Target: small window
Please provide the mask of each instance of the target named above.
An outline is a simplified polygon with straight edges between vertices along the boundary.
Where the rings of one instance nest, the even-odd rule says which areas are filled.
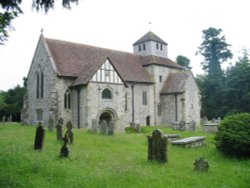
[[[163,49],[163,45],[161,43],[160,48],[161,52]]]
[[[159,82],[162,82],[162,76],[160,74],[159,78]]]
[[[71,105],[71,101],[70,92],[68,89],[65,93],[64,98],[64,105],[65,109],[70,109]]]
[[[125,111],[128,111],[128,96],[126,92],[125,95]]]
[[[146,44],[144,42],[143,46],[143,50],[146,50]]]
[[[40,82],[40,77],[38,71],[36,74],[36,98],[38,99],[39,98],[39,94]]]
[[[139,45],[138,48],[139,51],[141,51],[141,45]]]
[[[142,103],[143,105],[147,105],[147,93],[148,92],[144,91],[142,93]]]
[[[159,43],[156,43],[156,48],[158,51],[159,47]]]
[[[107,88],[103,90],[102,95],[102,99],[112,99],[112,94],[110,90],[110,89]]]
[[[158,116],[162,116],[162,106],[163,105],[159,104],[157,106],[157,112]]]
[[[38,109],[37,112],[37,121],[43,121],[43,111],[40,109]]]

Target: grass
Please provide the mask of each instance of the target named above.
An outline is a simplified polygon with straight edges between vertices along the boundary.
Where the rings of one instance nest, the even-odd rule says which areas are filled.
[[[46,131],[44,146],[42,151],[34,151],[33,147],[35,132],[35,126],[24,126],[14,123],[12,124],[0,124],[0,188],[16,187],[35,188],[44,187],[49,188],[68,187],[66,188],[90,187],[111,188],[109,187],[121,188],[146,187],[155,188],[162,187],[177,188],[248,188],[250,184],[250,159],[241,160],[225,157],[216,150],[214,143],[215,143],[213,134],[204,133],[199,130],[193,133],[174,131],[170,128],[160,127],[164,133],[175,133],[179,134],[183,137],[198,135],[207,135],[206,146],[198,148],[181,148],[177,146],[168,145],[168,156],[169,162],[164,164],[156,162],[149,162],[147,159],[147,136],[157,127],[143,127],[143,133],[117,133],[113,136],[106,136],[98,134],[94,134],[89,131],[84,129],[80,130],[74,129],[74,143],[69,146],[71,152],[69,158],[59,158],[59,151],[63,143],[56,141],[56,132]],[[194,171],[194,160],[203,155],[209,163],[210,167],[208,172],[200,172]]]

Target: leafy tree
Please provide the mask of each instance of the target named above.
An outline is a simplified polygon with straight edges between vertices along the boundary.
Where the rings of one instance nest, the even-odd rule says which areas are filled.
[[[204,60],[202,63],[203,70],[209,74],[207,75],[211,78],[219,79],[221,78],[223,74],[222,73],[221,64],[229,59],[231,59],[233,55],[232,56],[232,52],[227,48],[231,46],[225,42],[225,36],[221,36],[221,34],[222,30],[211,27],[207,29],[202,31],[203,33],[203,41],[198,49],[199,49],[199,53],[203,56],[204,56]]]
[[[11,26],[11,21],[16,18],[19,14],[23,13],[23,12],[20,7],[22,0],[0,0],[0,7],[2,8],[0,14],[0,45],[4,43],[4,41],[6,41],[8,37],[8,31]],[[33,0],[33,2],[32,7],[36,9],[37,11],[42,10],[46,12],[47,12],[51,9],[54,8],[55,1],[53,0]],[[78,3],[78,0],[62,0],[62,3],[63,7],[70,9],[72,3]]]
[[[5,102],[4,98],[5,100],[4,96],[4,92],[2,91],[0,91],[0,111],[4,110],[6,106]]]
[[[228,109],[228,113],[231,114],[237,112],[250,112],[250,64],[249,55],[245,49],[243,52],[243,56],[239,58],[238,62],[236,62],[235,66],[230,67],[227,71],[226,87],[226,91],[227,95],[226,96]]]
[[[187,57],[180,55],[176,57],[176,62],[180,65],[189,70],[193,67],[190,67],[190,59],[187,58]]]

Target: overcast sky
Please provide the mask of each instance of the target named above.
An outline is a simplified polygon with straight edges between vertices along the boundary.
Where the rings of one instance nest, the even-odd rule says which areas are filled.
[[[22,78],[27,76],[37,43],[42,29],[45,37],[69,41],[123,51],[132,52],[132,44],[150,30],[152,31],[168,43],[168,56],[173,60],[179,55],[183,55],[189,58],[195,75],[202,73],[200,63],[202,60],[202,56],[194,56],[197,50],[202,41],[202,30],[207,29],[210,27],[221,28],[226,38],[226,42],[232,45],[231,49],[235,57],[239,57],[239,52],[243,47],[250,48],[250,1],[248,0],[79,0],[79,6],[73,6],[71,11],[62,8],[60,4],[47,14],[41,13],[37,13],[31,10],[32,1],[24,0],[22,6],[25,13],[17,18],[13,23],[15,30],[11,31],[9,40],[2,46],[0,46],[0,90],[7,90],[17,85],[22,85]]]

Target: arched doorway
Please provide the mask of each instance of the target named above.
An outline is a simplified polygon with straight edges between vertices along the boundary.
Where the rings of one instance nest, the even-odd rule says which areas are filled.
[[[117,119],[117,114],[113,109],[109,108],[106,108],[104,109],[98,113],[97,118],[100,122],[103,120],[107,121],[105,122],[116,121]]]
[[[112,121],[112,117],[110,113],[108,112],[103,112],[100,116],[99,121],[101,121],[106,120],[104,121],[108,122]]]

